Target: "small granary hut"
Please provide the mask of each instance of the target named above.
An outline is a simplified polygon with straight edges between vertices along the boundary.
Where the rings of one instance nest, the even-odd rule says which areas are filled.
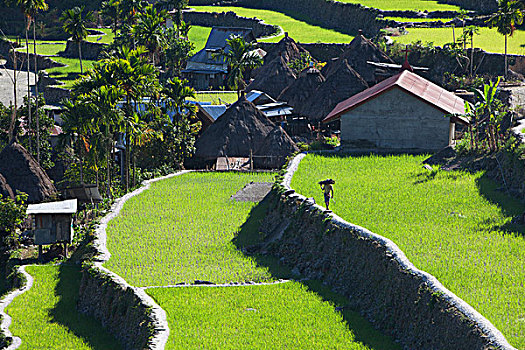
[[[48,176],[24,147],[17,143],[12,143],[4,148],[0,153],[0,174],[2,174],[8,184],[14,192],[19,191],[28,193],[28,203],[35,203],[49,200],[57,195],[57,191],[54,185]]]
[[[295,152],[300,151],[295,143],[281,126],[276,126],[267,136],[255,154],[254,161],[255,168],[274,169],[279,168],[286,162],[286,158]]]
[[[291,107],[299,106],[307,102],[325,80],[325,79],[319,70],[313,67],[309,67],[302,71],[297,79],[289,86],[282,91],[278,98],[279,101],[286,101]]]
[[[445,119],[446,115],[463,114],[465,101],[459,97],[435,84],[409,71],[405,70],[364,91],[354,95],[338,104],[323,121],[325,124],[340,118],[341,138],[341,144],[346,147],[384,149],[399,151],[436,151],[454,143],[456,123],[469,124],[468,120],[461,117],[452,116]]]
[[[318,88],[305,103],[298,106],[294,106],[294,110],[297,114],[308,117],[314,124],[320,123],[333,109],[338,103],[351,96],[368,88],[368,85],[362,77],[350,66],[345,59],[336,63],[335,70]]]
[[[280,55],[269,62],[264,64],[259,70],[255,79],[246,89],[248,91],[257,90],[265,92],[273,98],[275,98],[280,95],[281,91],[291,84],[296,79],[296,75],[288,65],[283,56]]]
[[[15,195],[11,188],[7,182],[4,176],[0,174],[0,195],[4,198],[8,198],[15,199]]]
[[[256,106],[247,100],[243,94],[239,100],[229,107],[197,140],[195,144],[195,163],[200,166],[214,164],[217,158],[222,157],[248,157],[259,148],[274,126]]]

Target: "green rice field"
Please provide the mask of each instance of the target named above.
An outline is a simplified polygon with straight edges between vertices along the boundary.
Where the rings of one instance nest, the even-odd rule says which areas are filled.
[[[132,285],[139,286],[148,286],[171,285],[183,282],[192,283],[196,280],[205,280],[218,283],[249,281],[268,281],[273,279],[267,270],[258,266],[254,260],[243,255],[231,242],[255,203],[234,201],[229,198],[251,181],[258,182],[273,182],[274,175],[270,173],[190,173],[153,183],[150,189],[127,201],[118,217],[110,221],[107,230],[107,245],[112,257],[104,266],[120,275]]]
[[[429,11],[455,11],[461,9],[458,6],[441,3],[437,1],[429,0],[336,0],[341,2],[362,4],[364,6],[376,8],[384,10],[400,10]]]
[[[450,290],[472,306],[491,321],[506,337],[511,344],[519,349],[525,349],[525,226],[510,224],[512,217],[525,212],[525,205],[495,190],[499,186],[486,178],[482,172],[472,174],[459,171],[450,172],[437,170],[431,172],[422,168],[421,162],[426,156],[414,156],[326,157],[318,155],[308,155],[301,163],[292,181],[292,188],[308,197],[314,197],[318,203],[324,203],[317,181],[329,177],[335,180],[335,200],[330,207],[333,211],[348,221],[367,228],[394,241],[405,253],[415,266],[433,275]]]
[[[75,266],[27,266],[26,271],[35,278],[32,288],[14,299],[12,303],[7,307],[6,311],[12,318],[10,329],[13,335],[20,337],[22,341],[21,350],[38,350],[51,349],[55,350],[106,349],[118,349],[122,347],[95,320],[76,312],[76,306],[81,276],[79,268]]]
[[[203,102],[210,102],[215,105],[219,104],[230,103],[230,104],[236,102],[238,98],[237,92],[219,92],[215,93],[195,93],[196,99],[189,99],[194,101]]]
[[[433,42],[435,46],[441,46],[447,43],[453,42],[453,37],[452,28],[407,28],[408,34],[391,38],[395,41],[403,44],[407,44],[419,40],[423,42]],[[486,27],[481,27],[479,35],[474,35],[474,46],[483,49],[488,52],[500,53],[504,53],[504,36],[498,33],[495,28],[491,29]],[[516,30],[513,36],[508,38],[508,54],[525,54],[525,30]],[[455,28],[456,38],[461,34],[461,28]]]
[[[441,21],[445,23],[450,21],[453,19],[449,18],[417,18],[397,17],[384,17],[384,19],[397,21],[398,22],[415,22],[413,23],[420,22],[434,22]]]
[[[256,243],[260,239],[259,228],[266,207],[252,202],[236,202],[229,198],[250,181],[273,181],[273,173],[189,173],[154,183],[151,188],[127,201],[119,216],[110,221],[107,232],[111,258],[105,265],[133,284],[143,286],[192,282],[197,279],[215,282],[272,281],[286,277],[286,268],[266,257],[248,257],[238,249],[242,246]],[[328,349],[358,349],[401,350],[400,346],[384,335],[374,330],[368,322],[352,310],[336,311],[346,305],[346,299],[330,291],[320,283],[310,280],[307,286],[297,282],[288,282],[277,284],[216,287],[191,286],[145,289],[166,312],[170,329],[170,335],[166,349]]]
[[[344,321],[341,312],[334,312],[334,307],[345,305],[324,301],[320,296],[296,281],[281,284],[254,286],[222,287],[158,288],[146,290],[167,313],[170,330],[170,336],[166,349],[352,349],[400,349],[400,347],[384,336],[372,330],[367,339],[361,338],[361,334],[352,329],[354,325],[358,326],[363,320]]]
[[[199,51],[204,48],[205,45],[211,31],[211,27],[193,26],[192,26],[188,34],[188,37],[191,42],[195,44],[194,54],[195,53]]]
[[[279,12],[267,10],[252,9],[239,7],[203,6],[192,6],[192,8],[198,11],[217,12],[225,12],[232,11],[241,16],[248,17],[256,17],[264,21],[269,24],[278,25],[294,39],[298,42],[307,43],[314,43],[318,42],[331,43],[349,43],[353,38],[353,36],[343,34],[333,30],[324,28],[319,26],[315,26],[302,21],[297,20],[289,16]],[[277,42],[283,38],[284,33],[279,36],[267,39],[261,39],[257,41],[270,42]]]

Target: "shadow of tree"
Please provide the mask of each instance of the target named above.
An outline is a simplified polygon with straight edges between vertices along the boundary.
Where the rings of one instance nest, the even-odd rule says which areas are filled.
[[[525,213],[525,204],[519,200],[506,193],[503,188],[485,174],[475,181],[480,194],[489,202],[499,207],[503,215],[510,218],[513,218],[521,216]],[[501,231],[505,234],[511,234],[516,233],[524,237],[525,237],[525,223],[514,223],[510,221],[503,225],[498,225],[494,222],[492,229],[494,230]]]
[[[348,328],[355,336],[355,340],[367,346],[368,348],[378,350],[401,350],[401,346],[393,341],[391,338],[375,329],[367,320],[356,311],[352,310],[347,307],[348,300],[344,296],[334,292],[328,287],[318,280],[306,280],[295,274],[290,266],[282,264],[277,257],[268,255],[254,254],[250,254],[245,252],[257,250],[263,243],[265,238],[263,233],[260,232],[260,228],[270,206],[270,194],[262,201],[252,208],[246,221],[241,227],[238,235],[234,238],[233,242],[237,248],[241,250],[252,257],[259,266],[267,268],[273,277],[277,279],[293,279],[306,286],[312,292],[334,305],[336,311],[341,313],[342,317]]]
[[[103,328],[100,323],[93,318],[82,314],[76,308],[78,299],[81,277],[80,268],[77,266],[62,264],[59,269],[59,281],[55,289],[55,295],[59,297],[59,300],[53,309],[49,311],[52,322],[56,322],[65,326],[76,336],[82,339],[86,343],[94,349],[122,349],[122,346]]]

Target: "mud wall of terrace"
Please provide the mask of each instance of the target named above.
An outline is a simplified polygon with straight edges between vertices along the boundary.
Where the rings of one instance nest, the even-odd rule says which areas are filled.
[[[350,307],[360,311],[378,328],[401,342],[407,349],[487,349],[492,348],[513,349],[502,335],[493,325],[470,306],[446,289],[432,276],[414,267],[402,252],[392,241],[345,221],[333,214],[327,214],[323,208],[289,188],[291,177],[303,155],[299,155],[292,161],[282,186],[275,186],[269,197],[269,210],[261,228],[267,239],[267,244],[258,247],[259,251],[277,256],[285,263],[297,269],[303,276],[313,279],[320,279],[335,291],[348,297]]]

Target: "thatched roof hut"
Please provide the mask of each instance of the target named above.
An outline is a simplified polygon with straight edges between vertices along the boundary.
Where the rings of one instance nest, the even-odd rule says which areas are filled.
[[[247,87],[246,91],[257,90],[262,91],[274,98],[280,95],[281,91],[291,84],[296,78],[296,76],[281,54],[273,60],[263,65],[260,69],[254,81]]]
[[[5,147],[0,153],[0,172],[5,178],[7,182],[13,191],[20,191],[28,194],[28,202],[31,203],[41,202],[52,198],[57,195],[57,191],[54,185],[48,176],[26,149],[17,143],[13,143]]]
[[[314,122],[319,122],[329,114],[338,103],[368,88],[369,87],[365,80],[351,67],[346,59],[338,62],[334,67],[334,71],[318,88],[314,94],[304,103],[294,107],[295,112],[299,114],[307,117]]]
[[[242,97],[225,111],[197,140],[195,144],[196,150],[195,157],[205,161],[212,160],[222,156],[233,157],[249,157],[251,149],[253,152],[258,149],[266,137],[275,125],[252,103],[246,100],[245,96],[240,96]]]
[[[265,62],[269,62],[281,56],[282,56],[286,63],[300,58],[302,53],[309,54],[309,52],[299,44],[296,43],[295,40],[290,37],[285,32],[285,37],[279,41],[276,45],[272,46],[272,49],[268,51],[265,57]]]
[[[279,101],[285,101],[292,107],[300,105],[307,102],[325,80],[324,77],[318,69],[311,67],[303,70],[295,81],[281,92],[278,98]]]
[[[286,158],[295,152],[299,151],[298,147],[281,126],[276,126],[266,137],[260,147],[255,153],[254,164],[255,168],[263,168],[272,169],[279,168],[286,162]]]
[[[4,198],[8,197],[12,199],[15,199],[15,195],[13,191],[7,182],[5,178],[1,173],[0,176],[0,195]]]
[[[351,42],[348,48],[343,53],[339,59],[330,62],[323,68],[322,73],[326,78],[336,71],[338,61],[346,59],[352,68],[360,74],[367,83],[374,84],[376,79],[375,76],[375,68],[366,62],[368,61],[382,63],[394,63],[392,59],[371,41],[362,35],[357,35]]]

